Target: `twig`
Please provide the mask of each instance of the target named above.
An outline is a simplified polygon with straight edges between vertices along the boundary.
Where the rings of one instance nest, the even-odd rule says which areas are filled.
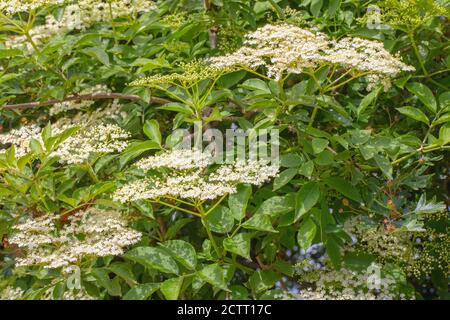
[[[209,38],[209,42],[210,46],[212,49],[216,49],[218,44],[217,35],[219,30],[218,27],[214,26],[208,30]]]
[[[117,93],[95,93],[91,94],[87,94],[75,95],[69,96],[61,100],[55,99],[42,102],[33,102],[9,105],[5,105],[1,108],[10,110],[13,109],[28,109],[36,107],[50,106],[59,103],[67,101],[75,101],[92,100],[115,99],[122,99],[126,100],[137,101],[141,99],[138,95],[127,94]],[[152,97],[149,103],[161,104],[165,104],[171,102],[171,101],[164,98],[156,97]]]

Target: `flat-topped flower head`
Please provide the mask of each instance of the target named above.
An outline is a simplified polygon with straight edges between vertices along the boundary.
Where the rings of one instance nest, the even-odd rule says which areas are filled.
[[[71,0],[0,0],[0,11],[8,15],[11,15],[22,12],[28,12],[33,11],[45,6],[56,5],[62,5],[66,3],[73,1]]]
[[[106,22],[121,17],[127,17],[135,15],[142,12],[147,12],[157,8],[152,0],[113,0],[109,1],[101,0],[16,0],[0,1],[0,11],[9,15],[13,15],[20,12],[29,12],[48,5],[57,5],[62,7],[62,15],[58,19],[51,15],[47,15],[43,24],[35,26],[29,31],[29,35],[35,44],[39,44],[56,35],[78,30],[84,30],[97,23]],[[14,35],[4,43],[7,48],[20,48],[25,46],[29,53],[34,51],[33,46],[29,42],[27,36],[23,35],[16,36]]]
[[[136,166],[145,171],[163,169],[144,178],[126,184],[117,190],[113,197],[115,201],[124,203],[144,199],[154,199],[167,197],[175,198],[211,200],[237,191],[237,185],[244,183],[248,184],[259,185],[269,181],[278,174],[278,166],[272,165],[263,160],[255,161],[246,160],[236,161],[230,164],[221,164],[216,167],[210,166],[213,162],[213,157],[198,150],[174,150],[157,156],[148,157],[137,162]]]
[[[129,145],[127,140],[130,136],[129,133],[117,125],[113,124],[105,124],[101,123],[96,125],[83,128],[76,134],[68,138],[61,144],[58,147],[51,155],[59,158],[60,162],[64,162],[70,164],[82,163],[88,159],[91,154],[98,153],[120,153]]]
[[[141,233],[127,227],[127,223],[122,217],[120,212],[114,211],[108,211],[96,208],[91,208],[76,213],[68,218],[66,222],[59,226],[62,216],[55,215],[32,218],[14,227],[15,232],[9,241],[25,251],[25,255],[16,259],[16,266],[26,266],[39,265],[48,268],[55,268],[64,267],[69,271],[71,266],[86,256],[100,257],[123,254],[125,248],[138,242],[141,237]]]
[[[162,153],[162,154],[142,159],[135,164],[138,168],[146,171],[152,169],[164,167],[179,170],[198,169],[202,169],[207,167],[212,161],[212,157],[207,154],[195,149],[191,150],[180,149]]]
[[[401,71],[414,71],[413,67],[407,65],[400,61],[399,57],[391,55],[384,47],[381,42],[349,37],[338,40],[333,40],[323,33],[310,31],[286,23],[277,25],[266,25],[245,36],[244,46],[234,52],[223,56],[213,57],[207,60],[211,66],[219,69],[238,67],[253,69],[265,68],[267,76],[276,80],[281,79],[284,73],[293,73],[300,74],[307,68],[314,68],[324,64],[331,64],[343,68],[364,71],[370,76],[369,81],[384,81],[386,88],[388,83],[387,79],[397,76]]]

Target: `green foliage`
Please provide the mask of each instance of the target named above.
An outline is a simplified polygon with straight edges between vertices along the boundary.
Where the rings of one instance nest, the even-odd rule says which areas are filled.
[[[284,287],[283,297],[290,297],[290,288],[305,288],[320,281],[303,269],[304,260],[316,258],[304,252],[323,245],[321,265],[328,272],[363,271],[376,264],[383,275],[393,280],[391,298],[448,299],[449,206],[450,86],[449,5],[444,1],[414,0],[354,1],[252,1],[212,1],[207,9],[201,1],[159,1],[155,9],[128,17],[107,18],[84,29],[62,32],[35,44],[29,32],[44,22],[45,13],[58,17],[59,7],[50,6],[20,15],[0,15],[0,133],[35,124],[41,131],[30,140],[24,152],[13,142],[0,143],[0,298],[12,297],[11,288],[20,288],[20,298],[34,299],[80,297],[99,299],[271,299]],[[225,130],[235,125],[243,129],[278,129],[280,133],[280,172],[274,180],[257,187],[241,183],[235,192],[213,201],[173,199],[139,200],[124,204],[111,199],[114,191],[137,177],[146,176],[133,165],[140,159],[176,145],[172,129],[192,129],[199,120],[204,127]],[[344,70],[326,63],[294,73],[285,72],[279,81],[267,76],[265,67],[214,69],[203,59],[231,52],[242,45],[244,34],[266,24],[288,23],[308,29],[315,28],[335,39],[352,36],[381,41],[391,54],[399,52],[403,61],[417,70],[399,75],[385,91],[382,83],[367,93],[368,78],[354,69]],[[22,250],[9,243],[18,224],[26,219],[56,215],[63,226],[68,217],[91,207],[120,211],[130,227],[142,234],[140,241],[127,247],[124,254],[82,257],[71,272],[42,266],[15,266]],[[112,100],[96,98],[92,104],[54,114],[54,104],[19,107],[10,105],[63,99],[79,95],[101,83],[114,93],[122,94],[119,111],[127,116],[101,117],[131,133],[128,146],[119,152],[94,152],[81,163],[63,163],[53,156],[60,146],[77,136],[85,122],[55,131],[52,125],[61,119],[76,119],[78,112],[91,115],[112,106]],[[368,5],[380,5],[380,28],[369,27]],[[23,35],[25,46],[10,47],[7,41]],[[328,284],[330,290],[342,290],[335,284]],[[358,229],[347,226],[357,219]]]

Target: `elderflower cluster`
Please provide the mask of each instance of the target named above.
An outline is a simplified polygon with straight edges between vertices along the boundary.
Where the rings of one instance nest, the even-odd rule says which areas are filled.
[[[61,162],[72,164],[77,164],[85,162],[92,153],[109,153],[122,152],[128,145],[127,139],[130,137],[130,134],[117,125],[113,124],[99,124],[91,127],[86,127],[81,130],[75,135],[68,138],[51,153],[51,156],[55,156],[59,158]]]
[[[52,5],[61,5],[69,1],[67,0],[8,0],[4,1],[0,1],[0,11],[6,14],[11,15],[21,12],[28,12],[33,11],[42,7]]]
[[[176,150],[141,160],[135,164],[140,169],[147,171],[153,169],[164,169],[161,173],[133,181],[123,186],[116,191],[113,197],[115,201],[124,203],[141,199],[153,199],[163,197],[170,197],[190,199],[211,200],[224,195],[235,193],[238,184],[245,183],[259,185],[278,175],[278,167],[270,165],[265,161],[237,161],[232,164],[222,164],[214,171],[208,173],[207,166],[213,162],[212,157],[195,150]]]
[[[88,159],[91,154],[98,153],[111,153],[122,152],[128,145],[128,139],[130,134],[117,125],[97,122],[93,124],[82,127],[75,135],[71,136],[58,145],[56,149],[51,152],[50,156],[58,157],[61,163],[76,164],[82,163]],[[19,129],[13,129],[8,133],[0,135],[0,143],[6,147],[0,150],[0,154],[5,153],[9,145],[14,145],[15,151],[15,156],[19,158],[31,151],[30,143],[33,139],[38,142],[43,150],[45,150],[45,146],[42,139],[42,128],[36,125],[23,126]],[[66,129],[71,128],[75,126],[73,119],[66,121],[60,121],[55,125],[52,126],[52,131],[54,135],[62,133]],[[84,118],[80,115],[77,119]],[[63,120],[68,120],[64,117]]]
[[[197,168],[202,169],[207,167],[211,162],[212,158],[205,153],[198,150],[189,150],[181,149],[179,150],[175,150],[151,157],[145,158],[137,162],[136,166],[140,169],[147,171],[147,170],[165,167],[173,169],[182,170],[192,169]]]
[[[169,176],[164,179],[152,178],[146,178],[134,181],[125,185],[114,193],[114,200],[122,203],[144,199],[153,199],[163,197],[169,197],[206,200],[211,200],[223,195],[236,192],[236,187],[230,184],[219,182],[212,182],[208,181],[202,176],[200,172],[190,172],[186,174],[180,174]]]
[[[70,266],[86,256],[95,256],[99,257],[124,254],[124,248],[138,242],[141,237],[141,233],[127,227],[126,221],[121,216],[120,212],[103,210],[96,208],[91,208],[84,211],[80,211],[68,217],[60,216],[45,216],[31,219],[13,227],[15,232],[10,239],[10,243],[14,244],[25,251],[25,255],[16,258],[16,266],[25,266],[40,265],[46,268],[54,268],[65,267],[67,271],[71,270]]]
[[[363,222],[361,216],[357,216],[347,220],[344,224],[344,229],[350,234],[358,240],[354,245],[354,247],[364,246],[365,250],[376,255],[382,260],[389,259],[395,259],[399,261],[407,262],[410,256],[408,252],[409,246],[409,240],[410,234],[403,232],[390,232],[382,226],[369,226]]]
[[[38,125],[34,125],[23,126],[18,129],[12,129],[10,132],[0,135],[0,145],[4,145],[6,147],[10,145],[14,145],[15,149],[15,153],[16,157],[21,157],[27,154],[30,150],[30,143],[32,139],[36,139],[38,141],[42,140],[41,135],[42,129]],[[5,153],[7,149],[0,149],[0,154]]]
[[[51,15],[45,16],[45,23],[32,28],[29,33],[34,43],[38,45],[47,39],[58,34],[70,32],[76,30],[83,30],[97,23],[108,21],[125,16],[132,16],[142,12],[146,12],[155,9],[155,5],[153,1],[147,0],[115,0],[111,1],[99,0],[79,0],[53,1],[39,1],[21,4],[16,6],[12,6],[8,9],[10,14],[18,12],[25,11],[47,4],[67,4],[64,9],[62,16],[58,19]],[[33,45],[27,41],[25,34],[20,36],[13,36],[4,43],[7,48],[16,48],[25,45],[29,53],[33,51]],[[2,1],[0,2],[0,8],[2,8]],[[3,5],[6,9],[6,4]]]
[[[5,288],[0,292],[0,300],[22,300],[23,298],[24,291],[21,289],[22,288],[9,286]]]
[[[66,291],[63,293],[62,300],[92,300],[96,299],[94,298],[88,294],[85,290],[81,289],[82,290],[72,290]]]
[[[277,166],[269,165],[267,161],[261,160],[249,160],[247,161],[239,160],[232,164],[226,164],[221,166],[214,172],[210,175],[209,179],[212,181],[218,181],[232,183],[246,183],[256,185],[261,185],[277,175],[279,170]]]
[[[339,40],[332,40],[325,34],[318,32],[313,32],[288,24],[273,25],[269,24],[258,29],[254,32],[247,34],[243,47],[232,53],[208,59],[210,66],[220,69],[238,67],[254,69],[265,67],[267,71],[267,76],[279,81],[284,72],[301,74],[306,68],[314,68],[321,64],[328,63],[347,69],[362,71],[370,75],[368,89],[373,88],[374,82],[382,81],[386,88],[389,84],[388,80],[403,71],[413,71],[414,68],[405,64],[385,50],[381,42],[366,40],[358,38],[346,38]]]
[[[59,118],[52,124],[52,128],[65,128],[75,126],[82,124],[86,127],[100,123],[105,120],[112,121],[119,121],[127,118],[127,113],[122,110],[122,105],[120,105],[118,100],[113,100],[112,105],[102,108],[95,108],[94,110],[90,110],[90,112],[79,112],[72,116],[63,117]]]
[[[294,299],[307,300],[394,300],[397,295],[395,285],[396,281],[393,277],[383,276],[381,265],[373,264],[363,271],[357,271],[346,268],[342,268],[339,270],[329,267],[330,262],[328,256],[324,267],[318,269],[314,268],[305,269],[304,265],[310,265],[309,260],[304,260],[297,264],[297,272],[301,284],[303,284],[303,288],[299,293],[292,296]],[[400,295],[401,300],[407,298],[412,299],[415,297],[407,297],[404,294]],[[310,284],[314,284],[313,289]]]
[[[84,100],[82,101],[65,101],[57,103],[50,108],[49,112],[50,116],[53,116],[65,112],[72,110],[80,110],[85,109],[96,103],[92,100]],[[99,84],[89,88],[80,92],[80,94],[92,94],[94,97],[96,94],[107,93],[111,92],[106,85]]]

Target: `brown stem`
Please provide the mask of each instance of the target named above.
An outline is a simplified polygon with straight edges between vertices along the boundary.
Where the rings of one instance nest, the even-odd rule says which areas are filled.
[[[217,33],[218,35],[218,27],[214,27],[216,26],[212,27],[208,30],[209,38],[209,42],[210,46],[212,49],[216,49],[218,44]]]
[[[67,101],[97,100],[110,99],[122,99],[126,100],[137,101],[141,99],[138,95],[127,94],[115,93],[95,93],[91,94],[87,94],[75,95],[69,96],[61,100],[55,99],[42,102],[33,102],[17,104],[7,105],[3,106],[3,109],[28,109],[36,107],[49,106],[59,103]],[[172,101],[162,98],[156,97],[152,97],[149,103],[162,104],[166,104]]]

